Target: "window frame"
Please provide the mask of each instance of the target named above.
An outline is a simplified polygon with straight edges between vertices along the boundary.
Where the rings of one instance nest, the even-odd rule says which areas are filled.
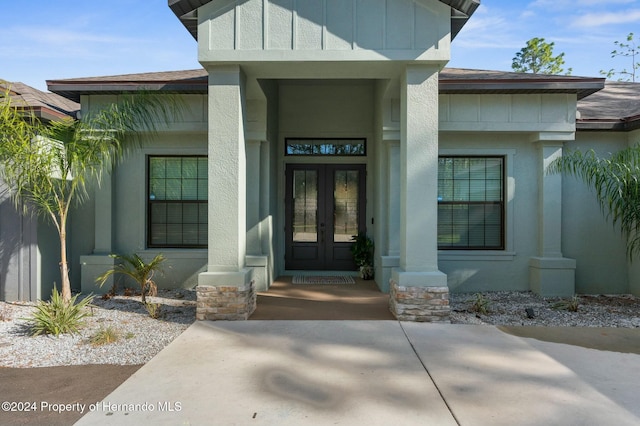
[[[508,155],[504,153],[454,153],[440,152],[438,156],[438,162],[443,158],[448,158],[453,160],[462,158],[467,159],[501,159],[501,182],[500,201],[474,201],[470,200],[462,201],[442,201],[438,199],[438,208],[442,205],[458,205],[462,206],[483,205],[499,205],[501,214],[500,227],[499,245],[493,246],[442,246],[438,243],[438,250],[449,253],[454,252],[506,252],[508,244],[506,235],[507,233],[508,213],[507,204],[507,184],[509,176],[507,167],[508,161]],[[467,221],[467,229],[471,226]],[[441,179],[438,175],[438,185]],[[439,219],[438,226],[440,226]]]
[[[198,205],[198,210],[201,204],[208,205],[208,195],[206,200],[154,200],[151,199],[151,161],[155,158],[177,158],[181,159],[188,158],[207,159],[208,155],[196,154],[188,154],[184,155],[178,154],[146,154],[145,196],[146,198],[145,204],[146,208],[145,216],[146,220],[146,247],[152,249],[162,248],[177,249],[200,249],[208,247],[208,243],[198,244],[177,244],[173,243],[163,244],[154,243],[152,240],[152,205],[156,203],[181,204],[191,204]],[[179,179],[185,179],[182,175]]]
[[[350,157],[350,158],[357,157],[367,157],[367,139],[363,137],[348,137],[340,138],[336,137],[326,138],[300,137],[286,137],[284,142],[284,156],[287,157]],[[333,145],[332,142],[341,141],[346,141],[353,142],[353,145],[361,144],[363,148],[362,152],[354,154],[336,153],[323,153],[319,152],[315,153],[289,153],[288,150],[289,146],[292,141],[297,141],[302,143],[309,142],[309,146]],[[322,142],[317,144],[311,142]]]

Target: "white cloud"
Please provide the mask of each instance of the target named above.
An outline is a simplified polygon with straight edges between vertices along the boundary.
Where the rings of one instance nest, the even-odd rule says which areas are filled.
[[[11,28],[8,32],[16,35],[25,40],[30,40],[31,43],[58,45],[63,45],[73,43],[77,44],[96,43],[104,43],[108,44],[117,43],[130,43],[136,41],[135,39],[108,35],[102,35],[95,33],[69,30],[52,27],[48,28],[39,26],[38,27],[20,26],[21,27]]]
[[[39,58],[48,60],[64,58],[75,61],[81,58],[85,60],[110,60],[114,57],[136,53],[131,51],[139,51],[150,44],[149,40],[139,38],[76,30],[42,26],[16,26],[0,29],[0,37],[3,41],[0,45],[0,53],[11,56],[15,61],[20,58],[29,59]]]
[[[572,27],[592,27],[640,22],[640,9],[629,10],[617,12],[597,13],[587,13],[577,17],[578,18],[573,19],[570,25]]]
[[[465,25],[455,40],[456,47],[473,48],[512,48],[518,44],[513,40],[514,24],[517,25],[509,16],[509,14],[498,8],[490,8],[482,4]]]
[[[535,0],[529,4],[529,7],[549,8],[550,7],[557,9],[564,8],[572,8],[594,6],[609,6],[617,4],[630,4],[635,2],[638,0],[607,0],[604,2],[601,0]]]

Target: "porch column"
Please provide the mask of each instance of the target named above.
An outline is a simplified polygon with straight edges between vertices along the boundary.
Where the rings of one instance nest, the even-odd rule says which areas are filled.
[[[575,292],[575,276],[576,260],[563,257],[561,248],[562,238],[562,174],[556,174],[550,175],[545,172],[549,164],[557,158],[562,156],[563,140],[573,140],[573,133],[568,134],[542,134],[536,135],[535,139],[538,146],[539,159],[538,164],[538,256],[530,258],[530,287],[532,291],[546,297],[566,297],[573,296]]]
[[[390,307],[392,312],[399,320],[418,321],[448,321],[449,315],[447,276],[438,270],[437,231],[438,129],[438,67],[434,65],[411,65],[406,68],[401,84],[401,132],[400,155],[400,257],[399,268],[393,269],[391,281]]]
[[[267,274],[268,258],[263,252],[262,207],[261,193],[263,190],[263,181],[264,177],[262,159],[263,152],[261,148],[263,143],[261,140],[247,140],[246,149],[247,168],[246,166],[247,180],[246,186],[247,194],[247,218],[246,216],[247,247],[246,266],[252,268],[253,272],[254,288],[257,291],[264,291],[268,289],[268,278]]]
[[[255,309],[256,301],[251,270],[245,266],[246,248],[246,166],[244,109],[245,105],[244,96],[245,78],[239,66],[218,66],[209,68],[208,125],[208,262],[207,271],[200,274],[198,278],[196,319],[201,320],[232,320],[247,319]]]
[[[113,176],[110,172],[104,175],[99,186],[96,186],[94,193],[94,249],[92,254],[88,255],[80,256],[81,272],[81,292],[84,294],[104,294],[111,290],[114,284],[114,276],[109,277],[102,286],[98,286],[95,281],[97,277],[101,275],[115,266],[115,259],[109,255],[112,254],[113,234],[112,230],[113,226]]]

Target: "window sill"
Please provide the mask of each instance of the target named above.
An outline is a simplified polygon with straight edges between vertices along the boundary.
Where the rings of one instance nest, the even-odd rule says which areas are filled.
[[[511,261],[515,258],[516,254],[515,252],[504,251],[482,250],[438,250],[438,260],[443,261]]]
[[[144,250],[138,251],[136,253],[150,255],[152,256],[161,253],[167,258],[178,259],[189,259],[194,258],[201,259],[206,259],[208,255],[207,249],[199,248],[148,248]]]

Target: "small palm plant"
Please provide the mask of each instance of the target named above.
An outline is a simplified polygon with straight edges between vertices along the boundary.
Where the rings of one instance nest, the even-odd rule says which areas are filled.
[[[96,281],[101,287],[109,277],[115,274],[121,274],[129,277],[136,281],[141,289],[141,302],[146,305],[146,295],[154,296],[157,292],[157,288],[155,283],[152,278],[157,271],[162,271],[162,264],[166,259],[161,253],[156,255],[151,261],[145,262],[139,255],[135,253],[131,255],[111,255],[115,258],[121,261],[121,262],[97,278]]]
[[[31,317],[26,319],[30,324],[30,333],[35,336],[42,334],[50,334],[56,336],[67,333],[77,333],[83,325],[83,319],[92,314],[87,308],[91,307],[93,296],[89,296],[77,302],[78,294],[74,295],[68,303],[65,302],[54,283],[51,299],[50,301],[39,301],[34,312]]]

